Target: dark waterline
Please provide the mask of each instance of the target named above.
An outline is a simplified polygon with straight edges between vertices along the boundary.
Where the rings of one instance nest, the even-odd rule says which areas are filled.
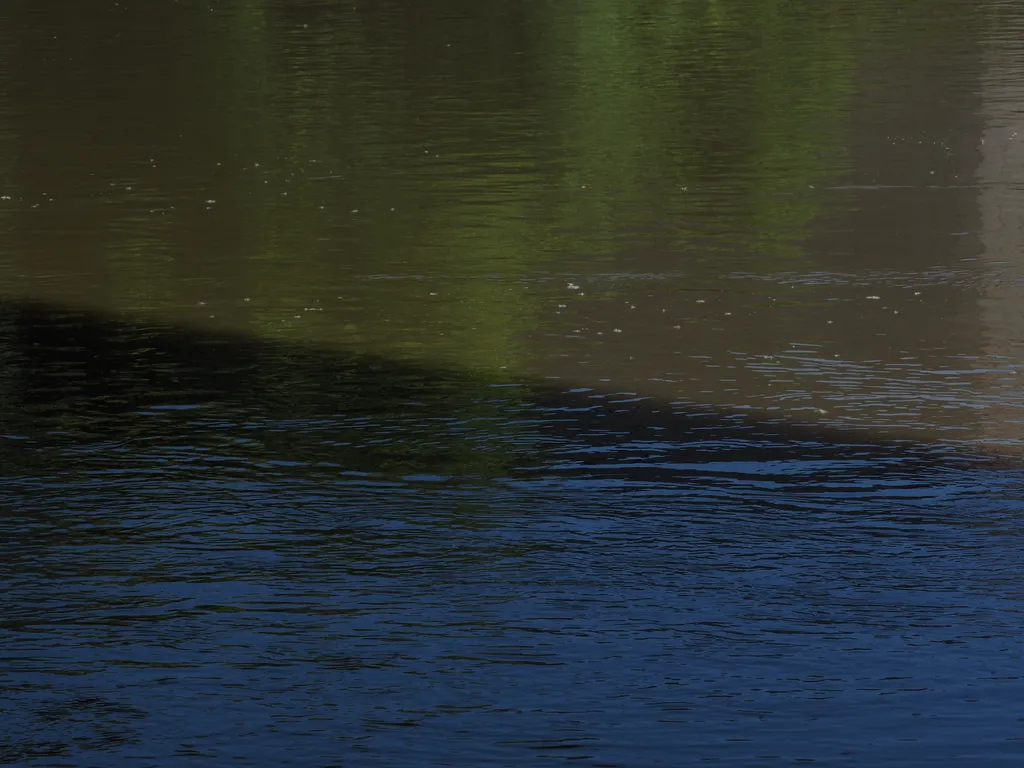
[[[1024,752],[1021,607],[1024,377],[1024,17],[1015,3],[913,2],[441,3],[240,0],[211,4],[11,2],[0,11],[0,764],[32,766],[522,765],[541,758],[585,765],[1020,765]]]

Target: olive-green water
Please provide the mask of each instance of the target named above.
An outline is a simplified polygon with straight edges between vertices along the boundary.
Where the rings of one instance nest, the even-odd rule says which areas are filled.
[[[0,9],[0,463],[0,763],[19,765],[522,765],[540,757],[598,766],[725,764],[1019,765],[1023,758],[1020,591],[1024,374],[1024,8],[1003,0],[600,0],[552,2],[213,0],[204,2],[6,1]]]

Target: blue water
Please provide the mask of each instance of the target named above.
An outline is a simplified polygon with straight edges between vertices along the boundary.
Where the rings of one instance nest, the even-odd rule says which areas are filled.
[[[7,1],[0,3],[0,765],[33,768],[515,767],[554,762],[601,768],[693,765],[983,768],[1024,765],[1024,262],[1024,8],[1012,0],[582,0],[494,2],[385,0]]]
[[[30,766],[338,765],[522,765],[538,758],[605,766],[728,764],[1019,765],[1024,735],[1021,602],[1023,470],[944,447],[793,435],[709,423],[684,437],[670,430],[685,414],[661,417],[670,439],[610,438],[601,413],[583,412],[571,395],[524,397],[522,388],[464,387],[463,400],[491,404],[488,419],[440,409],[453,397],[449,385],[404,371],[408,391],[376,415],[324,411],[283,417],[279,407],[227,388],[176,408],[115,408],[88,394],[66,401],[83,432],[54,430],[53,391],[41,385],[8,426],[24,439],[6,438],[0,563],[3,763]],[[390,472],[353,469],[359,457],[382,464],[420,424],[440,445],[471,444],[491,462],[434,456],[420,434],[420,454]],[[377,393],[400,376],[346,365],[342,391]],[[264,370],[315,372],[309,359],[262,346]],[[36,363],[39,381],[70,379],[66,353]],[[112,392],[127,371],[115,367],[98,389]],[[566,414],[592,419],[574,437]],[[176,352],[179,374],[194,357]],[[172,344],[149,331],[147,345]],[[96,359],[111,359],[98,341]]]

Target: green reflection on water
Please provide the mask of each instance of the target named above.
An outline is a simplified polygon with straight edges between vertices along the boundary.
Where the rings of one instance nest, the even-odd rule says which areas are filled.
[[[5,209],[5,259],[12,294],[57,297],[106,309],[242,326],[256,335],[435,361],[478,372],[511,374],[524,366],[523,336],[541,327],[552,293],[528,279],[558,275],[646,246],[672,250],[682,262],[695,253],[746,253],[744,268],[772,270],[808,261],[801,245],[823,202],[811,187],[845,172],[844,136],[857,63],[855,48],[890,11],[874,4],[724,0],[531,2],[484,7],[451,1],[428,10],[402,2],[332,5],[237,0],[210,8],[164,6],[101,15],[107,46],[74,34],[77,13],[61,9],[45,16],[26,6],[10,12],[8,55],[15,59],[2,119],[18,157],[9,176],[14,199]],[[55,64],[34,41],[57,37],[75,69]]]

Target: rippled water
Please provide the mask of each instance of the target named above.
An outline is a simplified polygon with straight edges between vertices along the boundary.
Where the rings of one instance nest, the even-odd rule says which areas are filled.
[[[0,12],[0,764],[32,766],[522,765],[541,758],[595,766],[754,764],[1019,766],[1024,758],[1022,567],[1024,408],[1024,15],[1014,2],[524,2],[507,4],[229,0],[208,4],[8,2]]]

